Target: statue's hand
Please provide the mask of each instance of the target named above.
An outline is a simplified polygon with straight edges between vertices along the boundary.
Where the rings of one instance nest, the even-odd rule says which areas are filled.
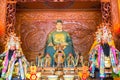
[[[97,66],[96,64],[96,68],[99,68],[98,64]]]
[[[16,57],[17,58],[23,57],[20,55],[22,54],[17,54]]]
[[[65,42],[63,43],[60,44],[64,46],[68,45],[69,44]]]
[[[53,46],[53,44],[51,43],[49,43],[48,46]]]

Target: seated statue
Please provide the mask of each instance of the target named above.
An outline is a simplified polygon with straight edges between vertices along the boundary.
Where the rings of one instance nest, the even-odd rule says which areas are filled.
[[[63,27],[62,24],[63,24],[61,20],[57,20],[56,25],[56,30],[50,33],[48,37],[47,43],[46,44],[45,53],[49,53],[52,59],[51,66],[54,64],[54,57],[53,56],[56,52],[56,47],[57,45],[61,45],[64,46],[64,50],[63,50],[65,54],[65,56],[68,56],[69,52],[70,53],[74,54],[72,55],[75,56],[75,53],[73,48],[72,39],[71,39],[69,34],[61,28]]]

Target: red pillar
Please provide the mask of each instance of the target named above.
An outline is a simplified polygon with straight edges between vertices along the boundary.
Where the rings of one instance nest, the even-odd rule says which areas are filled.
[[[0,53],[3,52],[4,48],[3,44],[4,42],[5,31],[6,21],[6,5],[7,1],[6,3],[7,0],[1,0],[0,3],[0,10],[1,8],[0,13]]]
[[[118,2],[120,2],[119,0],[111,0],[111,4],[112,8],[111,6],[112,15],[112,19],[113,31],[114,39],[116,46],[116,48],[120,50],[120,43],[119,45],[120,41],[120,34],[119,30],[120,26],[120,14],[119,9],[120,5],[119,7]]]

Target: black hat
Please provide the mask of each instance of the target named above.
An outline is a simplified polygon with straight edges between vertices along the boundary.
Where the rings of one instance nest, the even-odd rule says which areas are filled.
[[[56,24],[57,23],[63,23],[62,20],[57,20]]]

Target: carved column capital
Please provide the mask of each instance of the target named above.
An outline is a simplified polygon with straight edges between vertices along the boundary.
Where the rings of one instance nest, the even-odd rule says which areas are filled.
[[[7,6],[6,19],[6,32],[7,36],[10,32],[14,32],[15,30],[14,25],[15,27],[16,16],[15,18],[16,10],[16,0],[8,0],[7,2]]]
[[[109,25],[110,28],[112,26],[112,22],[111,11],[111,3],[109,2],[101,2],[101,6],[102,18],[102,22]]]
[[[110,0],[101,0],[101,2],[110,2]]]

